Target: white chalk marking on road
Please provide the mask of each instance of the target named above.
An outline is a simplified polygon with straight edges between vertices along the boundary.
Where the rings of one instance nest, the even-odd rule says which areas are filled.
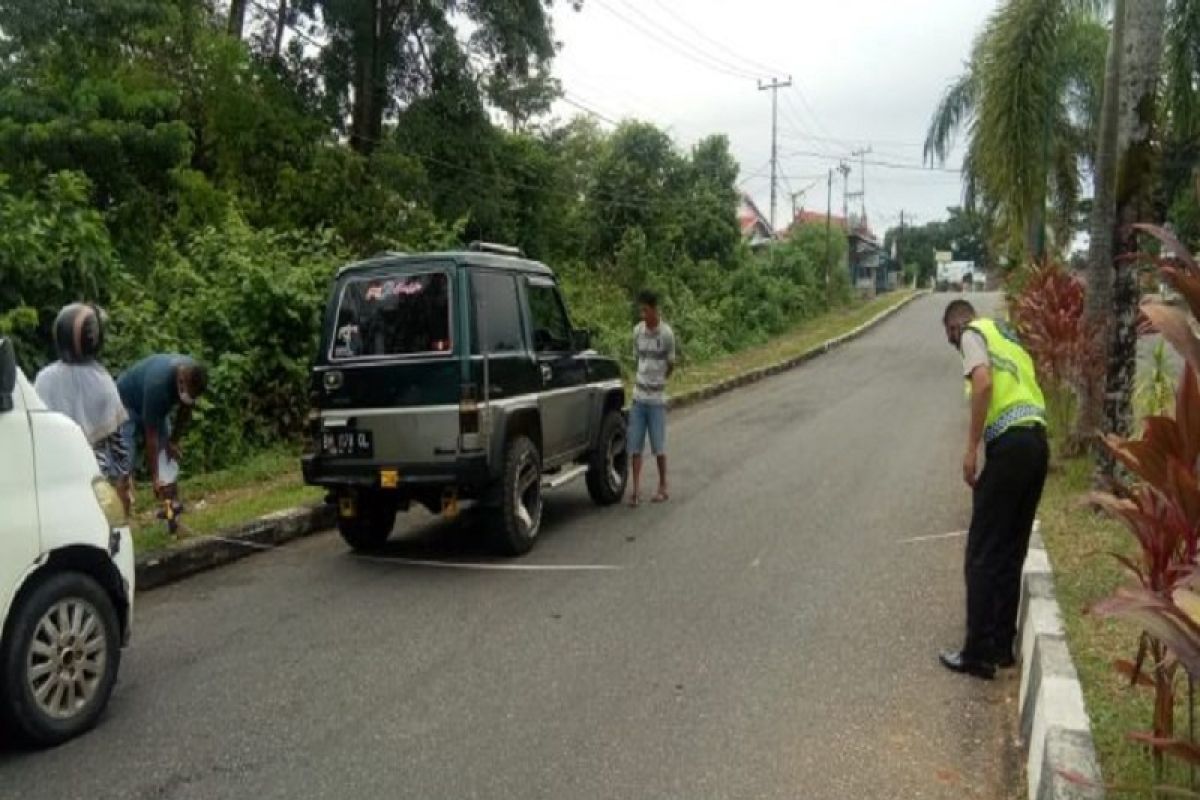
[[[941,534],[920,536],[901,540],[898,543],[905,544],[948,539],[962,537],[966,535],[968,531],[962,530]]]
[[[543,572],[597,572],[622,570],[622,566],[612,565],[567,564],[517,564],[474,562],[462,562],[369,556],[355,556],[360,560],[408,566],[415,566],[450,569],[482,571]]]

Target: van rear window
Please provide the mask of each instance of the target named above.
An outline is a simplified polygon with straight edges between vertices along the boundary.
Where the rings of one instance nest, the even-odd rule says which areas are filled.
[[[452,349],[449,279],[444,271],[387,276],[355,278],[348,281],[342,287],[331,349],[332,359],[343,359],[449,353]]]

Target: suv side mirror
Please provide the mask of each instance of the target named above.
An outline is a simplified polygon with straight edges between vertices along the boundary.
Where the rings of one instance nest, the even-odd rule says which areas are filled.
[[[14,408],[13,394],[16,387],[16,360],[15,351],[11,339],[3,338],[0,342],[0,413],[9,412]]]
[[[572,349],[576,352],[583,352],[592,349],[592,334],[590,330],[582,329],[572,330]]]

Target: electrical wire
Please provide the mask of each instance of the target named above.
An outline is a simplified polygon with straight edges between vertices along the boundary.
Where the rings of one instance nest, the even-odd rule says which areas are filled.
[[[694,52],[682,48],[669,38],[642,24],[602,0],[591,0],[598,6],[630,27],[686,59],[715,72],[731,77],[744,80],[754,80],[756,76],[751,73],[736,69],[731,69],[703,54],[698,55]]]
[[[782,76],[787,72],[748,58],[735,51],[716,38],[710,36],[688,21],[685,15],[676,11],[660,0],[652,0],[655,4],[671,15],[674,21],[678,22],[698,36],[708,44],[717,48],[747,65],[769,76]]]

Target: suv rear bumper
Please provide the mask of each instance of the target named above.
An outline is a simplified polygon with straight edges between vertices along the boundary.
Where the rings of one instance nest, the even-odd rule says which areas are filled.
[[[415,464],[357,463],[325,458],[315,455],[304,455],[301,460],[302,472],[306,484],[332,489],[346,488],[369,489],[381,489],[381,473],[393,469],[397,475],[397,490],[402,491],[406,488],[423,488],[452,486],[463,488],[487,486],[491,478],[486,454],[459,457],[456,461],[431,464]]]

